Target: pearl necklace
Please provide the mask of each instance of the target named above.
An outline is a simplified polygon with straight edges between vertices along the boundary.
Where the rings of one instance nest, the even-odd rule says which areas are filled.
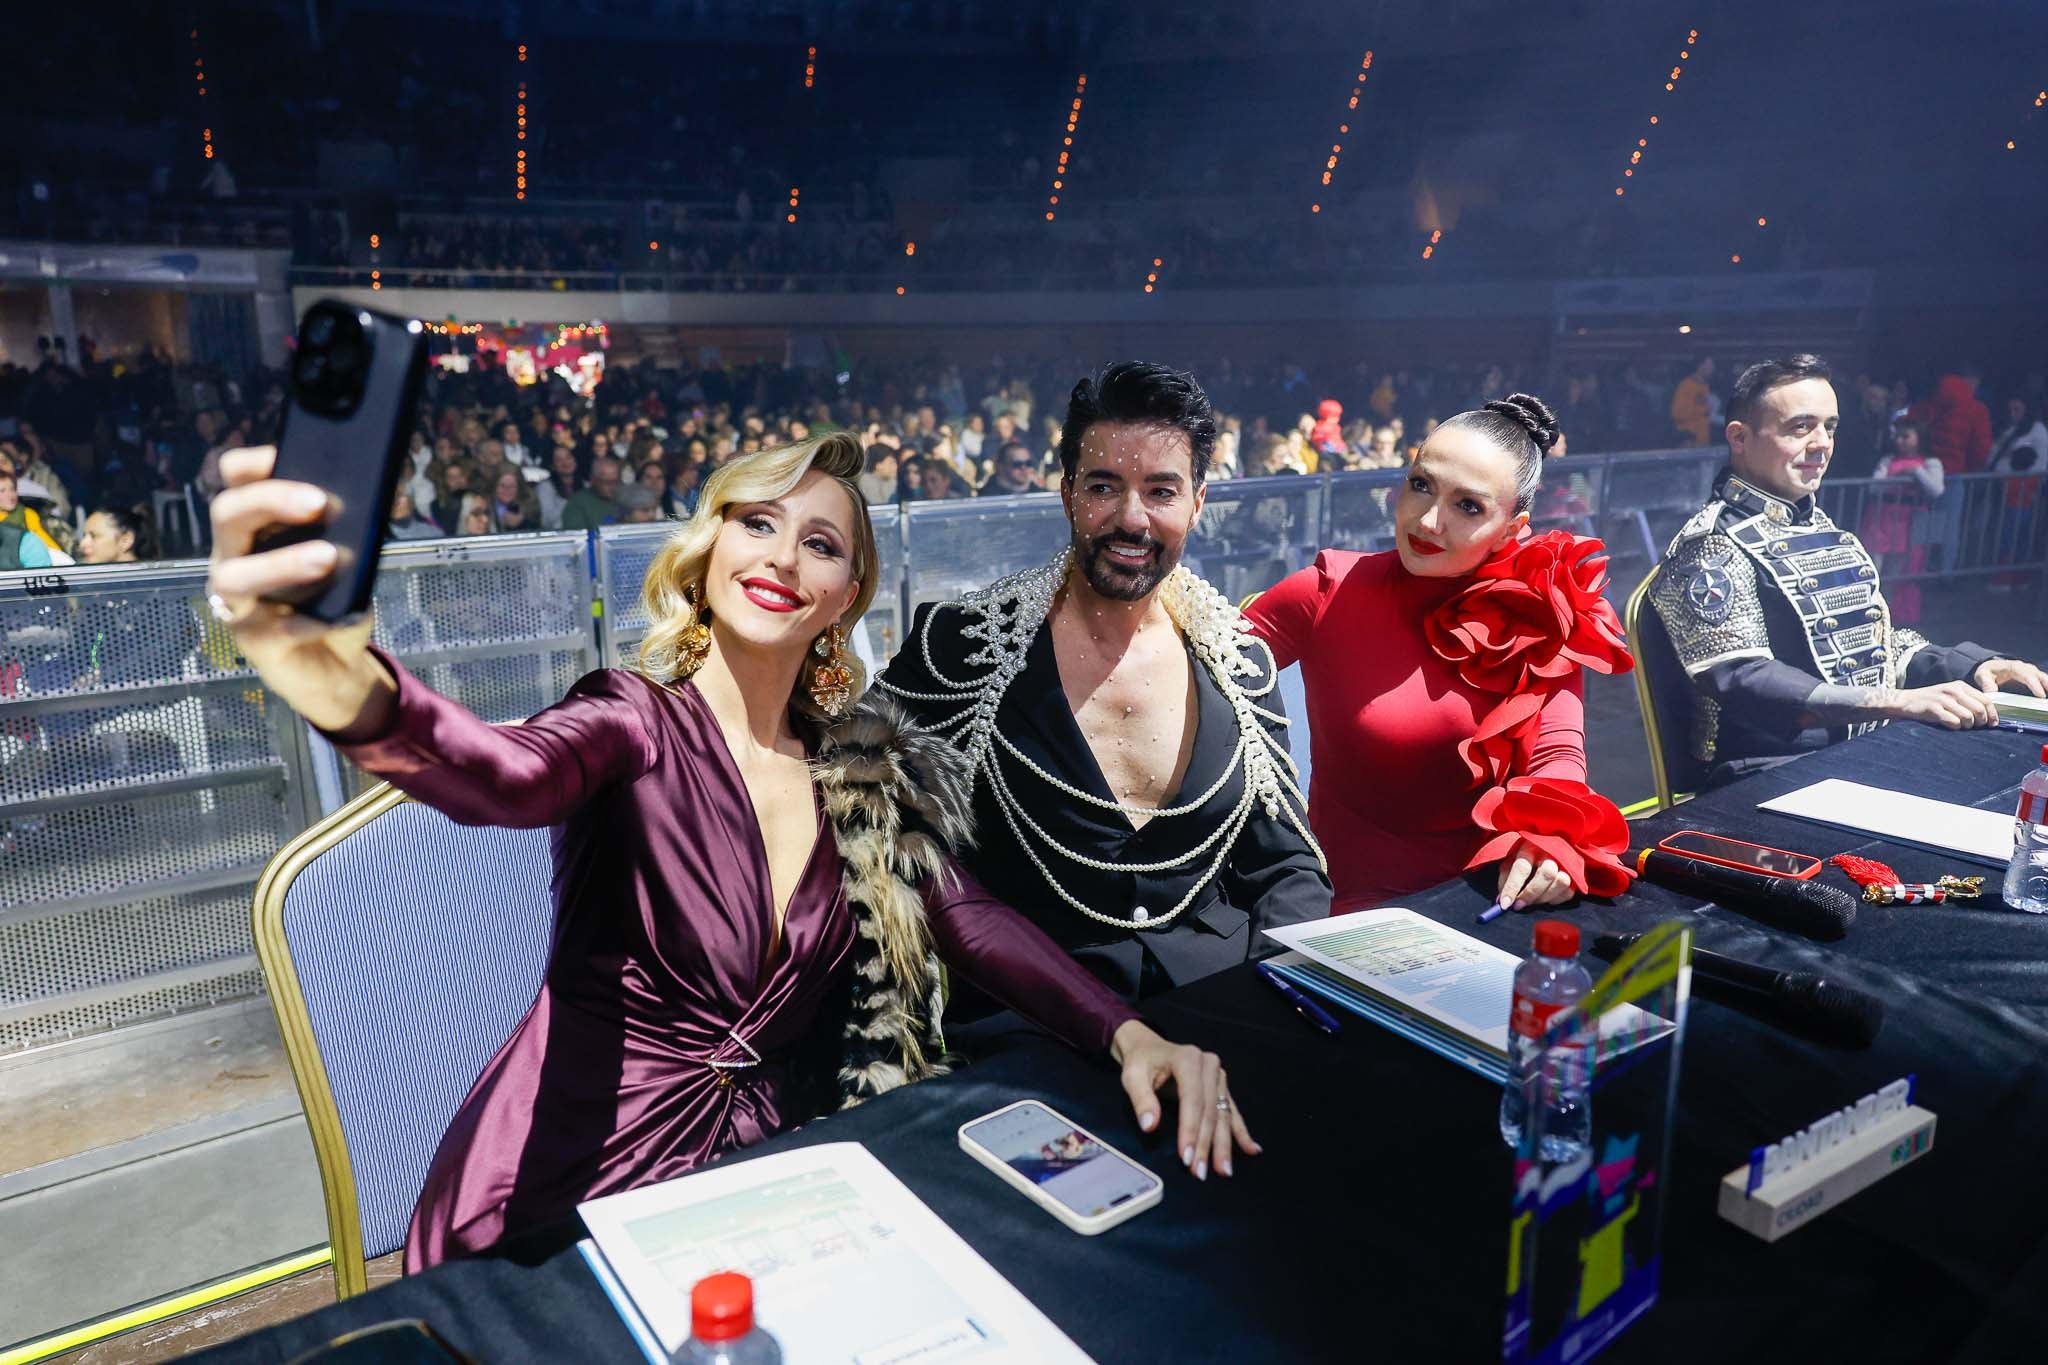
[[[924,663],[940,692],[911,692],[878,678],[880,687],[906,700],[961,707],[926,728],[949,737],[988,786],[1014,837],[1056,895],[1091,920],[1129,930],[1158,930],[1169,926],[1215,876],[1258,804],[1268,819],[1285,818],[1314,852],[1327,873],[1322,851],[1306,825],[1298,772],[1289,753],[1260,722],[1288,723],[1287,718],[1257,704],[1277,686],[1278,669],[1265,642],[1250,634],[1249,623],[1215,588],[1179,566],[1160,589],[1167,613],[1232,709],[1238,738],[1230,763],[1208,790],[1176,807],[1153,809],[1100,798],[1058,778],[1019,750],[994,724],[1001,701],[1025,664],[1028,652],[1074,562],[1069,548],[1048,564],[1009,577],[964,595],[955,606],[969,618],[961,633],[976,645],[965,662],[989,670],[973,680],[954,680],[939,670],[929,636],[940,609],[929,612],[917,641]],[[1244,780],[1237,804],[1209,835],[1177,857],[1142,864],[1097,860],[1065,847],[1034,819],[1012,788],[997,755],[998,749],[1035,778],[1063,796],[1101,810],[1156,820],[1184,817],[1201,809],[1241,772]],[[1155,916],[1141,907],[1129,919],[1103,914],[1082,903],[1063,886],[1039,851],[1038,845],[1076,865],[1107,873],[1152,873],[1183,867],[1216,850],[1206,867],[1171,911]],[[1244,651],[1247,642],[1264,655],[1264,668]],[[1261,676],[1265,684],[1252,691],[1238,679]]]

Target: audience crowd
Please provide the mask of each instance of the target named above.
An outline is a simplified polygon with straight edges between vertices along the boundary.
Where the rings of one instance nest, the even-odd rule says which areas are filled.
[[[1093,364],[1088,357],[1048,354],[969,369],[939,359],[829,371],[762,364],[696,370],[614,362],[593,394],[578,397],[559,378],[523,387],[479,356],[466,372],[437,368],[430,377],[390,524],[395,539],[587,528],[687,516],[707,476],[731,457],[838,426],[858,431],[869,450],[862,489],[875,504],[1041,493],[1058,486],[1058,423],[1067,387]],[[218,456],[230,447],[275,440],[286,397],[281,375],[260,370],[238,377],[149,353],[104,359],[87,343],[76,358],[51,345],[35,367],[0,365],[0,524],[24,533],[0,541],[0,569],[194,552],[191,515],[220,488]],[[1554,454],[1712,446],[1719,441],[1728,368],[1706,357],[1677,375],[1655,375],[1635,364],[1563,374],[1544,384],[1510,366],[1382,367],[1368,361],[1318,372],[1286,360],[1248,365],[1221,356],[1194,366],[1216,403],[1222,428],[1212,479],[1398,468],[1441,419],[1517,389],[1536,388],[1554,398],[1564,434]],[[1891,478],[1886,506],[1924,509],[1940,494],[1943,475],[2048,470],[2041,371],[2018,375],[1986,403],[1979,374],[1958,368],[1918,393],[1908,383],[1860,373],[1844,382],[1833,478]],[[1925,515],[1909,532],[1895,509],[1862,526],[1877,552],[1909,555],[1929,537]],[[174,535],[159,535],[150,509],[163,500],[189,513]],[[2039,484],[2028,480],[2007,495],[2027,501],[2020,538],[2030,537]]]

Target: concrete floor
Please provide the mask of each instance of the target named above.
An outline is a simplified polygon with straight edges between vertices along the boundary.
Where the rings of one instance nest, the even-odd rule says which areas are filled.
[[[326,1243],[317,1170],[267,1002],[257,1000],[0,1060],[0,1090],[7,1119],[0,1126],[0,1349]],[[167,1359],[311,1309],[331,1299],[331,1276],[323,1270],[61,1357],[91,1365]],[[2048,625],[2034,591],[2003,595],[1935,589],[1928,592],[1923,632],[1943,643],[1969,637],[2035,659],[2048,659]],[[1589,766],[1594,784],[1623,806],[1652,792],[1632,678],[1590,677],[1587,688]]]

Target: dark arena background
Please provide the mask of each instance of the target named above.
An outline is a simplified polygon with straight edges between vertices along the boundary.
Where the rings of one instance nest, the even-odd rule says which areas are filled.
[[[1841,416],[1818,506],[1869,549],[1896,625],[2038,661],[2047,656],[2048,6],[2011,0],[1224,3],[1220,0],[301,0],[78,4],[10,0],[0,195],[0,1362],[168,1360],[330,1305],[340,1258],[368,1259],[371,1287],[399,1276],[395,1244],[335,1248],[321,1170],[251,918],[279,850],[375,785],[269,691],[207,608],[211,502],[223,492],[222,452],[276,439],[303,311],[325,297],[423,323],[431,359],[376,593],[377,641],[420,677],[493,723],[526,719],[595,668],[630,666],[650,621],[639,590],[650,560],[724,463],[838,428],[861,437],[881,581],[854,645],[876,667],[901,650],[913,612],[1042,562],[1067,541],[1057,444],[1070,390],[1108,361],[1141,358],[1193,373],[1221,429],[1187,566],[1239,603],[1331,550],[1391,552],[1407,466],[1442,420],[1517,391],[1545,399],[1558,420],[1532,525],[1604,540],[1617,614],[1717,486],[1735,377],[1758,360],[1807,351],[1827,361]],[[1884,953],[1774,938],[1698,898],[1668,901],[1745,928],[1726,950],[1862,983],[1894,1005],[1878,1054],[1839,1053],[1751,1025],[1727,1046],[1795,1071],[1784,1104],[1753,1103],[1701,1005],[1687,1047],[1662,1303],[1609,1350],[1614,1360],[1821,1358],[1851,1338],[1865,1361],[2038,1358],[2048,1203],[2038,1166],[2048,923],[2000,907],[1989,866],[1983,902],[1896,912]],[[1473,1197],[1446,1203],[1485,1285],[1420,1299],[1361,1270],[1351,1303],[1289,1301],[1226,1256],[1207,1268],[1218,1296],[1243,1293],[1241,1336],[1157,1358],[1089,1332],[1111,1301],[1037,1305],[1101,1360],[1359,1358],[1383,1315],[1495,1317],[1509,1195],[1488,1089],[1402,1062],[1324,1065],[1310,1093],[1265,1086],[1255,1120],[1341,1092],[1322,1150],[1276,1151],[1227,1193],[1282,1216],[1262,1171],[1287,1160],[1321,1162],[1374,1266],[1399,1263],[1417,1230],[1370,1208],[1437,1130],[1470,1131]],[[1915,1068],[1944,1147],[1818,1226],[1767,1247],[1711,1217],[1714,1184],[1749,1152]],[[1684,821],[1634,675],[1585,678],[1588,780],[1635,820]],[[1928,793],[2007,812],[2040,736],[2003,734],[1902,751],[1892,786],[1961,774],[1982,787]],[[391,884],[495,896],[491,878],[442,843],[391,856]],[[1723,790],[1694,826],[1760,842],[1754,804],[1799,783]],[[1178,1186],[1131,1228],[1155,1237],[1212,1189]],[[1063,1258],[1074,1239],[989,1182],[1001,1207]],[[1143,1301],[1153,1262],[1119,1262],[1115,1232],[1089,1247]],[[1497,942],[1526,954],[1527,922],[1511,915]],[[1686,1129],[1688,1091],[1723,1124]],[[1851,836],[1804,826],[1807,852]],[[1275,1038],[1298,1023],[1261,996]],[[1136,1140],[1112,1106],[1103,1135]]]

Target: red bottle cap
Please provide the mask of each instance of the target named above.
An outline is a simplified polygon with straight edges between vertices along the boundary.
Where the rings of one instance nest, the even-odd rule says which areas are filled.
[[[742,1337],[754,1329],[752,1281],[746,1275],[735,1272],[721,1272],[702,1279],[694,1286],[691,1297],[693,1338],[705,1342],[725,1341]]]
[[[1534,924],[1534,949],[1540,955],[1553,958],[1571,958],[1577,955],[1580,945],[1580,932],[1574,924],[1556,919],[1543,919]]]
[[[2048,765],[2048,745],[2044,745],[2042,752],[2042,761],[2044,765]]]

